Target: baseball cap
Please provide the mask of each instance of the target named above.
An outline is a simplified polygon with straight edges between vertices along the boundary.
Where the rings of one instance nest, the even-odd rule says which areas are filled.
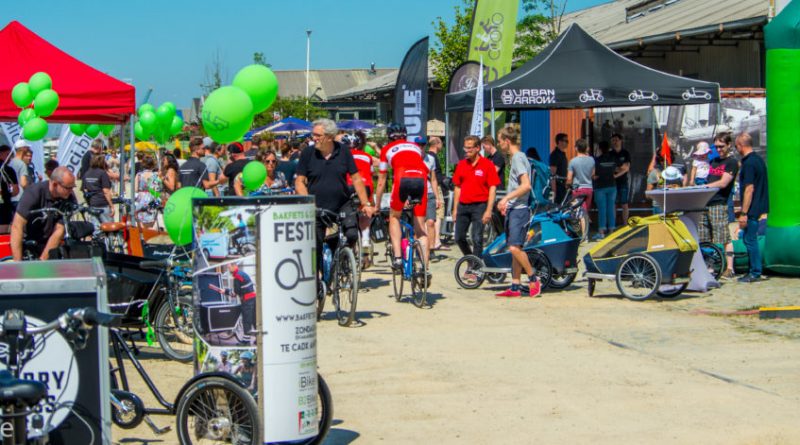
[[[227,149],[229,153],[234,154],[239,154],[244,152],[244,150],[242,144],[238,142],[233,142],[228,145]]]
[[[206,147],[212,147],[212,145],[214,142],[212,138],[208,137],[204,137],[203,140],[203,145]]]
[[[20,138],[15,142],[14,147],[16,149],[24,147],[29,147],[32,145],[27,141],[25,140]]]

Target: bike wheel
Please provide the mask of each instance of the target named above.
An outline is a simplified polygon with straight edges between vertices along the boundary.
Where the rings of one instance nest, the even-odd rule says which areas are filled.
[[[395,298],[398,302],[402,299],[403,285],[404,278],[402,269],[396,269],[392,267],[392,274],[393,294]],[[389,261],[390,267],[394,262],[394,256],[392,252],[392,248],[391,244],[387,244],[387,257]]]
[[[528,251],[528,259],[533,269],[533,273],[537,276],[540,282],[540,288],[543,290],[550,285],[552,278],[553,271],[551,263],[546,255],[540,249],[535,249]]]
[[[645,300],[655,294],[660,286],[662,277],[661,270],[655,260],[649,255],[642,253],[632,254],[622,261],[616,273],[616,283],[619,290],[626,298],[637,301]]]
[[[179,297],[177,305],[171,304],[169,298],[162,303],[157,312],[154,326],[157,339],[166,356],[173,360],[181,362],[191,362],[194,354],[192,316],[193,307],[191,298]]]
[[[474,255],[466,255],[458,260],[454,268],[455,279],[460,286],[465,289],[475,289],[479,287],[486,278],[486,274],[481,271],[484,266],[483,260]]]
[[[716,280],[720,280],[726,268],[726,259],[723,250],[718,246],[709,242],[702,242],[699,246],[704,261],[709,272]]]
[[[429,285],[428,269],[424,260],[422,244],[417,241],[414,247],[415,258],[412,264],[411,286],[414,305],[422,309],[427,304],[427,289]]]
[[[358,284],[358,273],[355,256],[352,250],[348,247],[343,247],[338,250],[334,273],[333,286],[333,300],[338,322],[340,326],[350,326],[355,319],[357,302]]]
[[[257,405],[252,395],[237,383],[222,377],[206,377],[193,382],[186,390],[176,408],[176,420],[178,437],[181,444],[205,444],[228,443],[243,445],[258,444],[260,439],[260,419]]]
[[[242,256],[247,256],[252,255],[256,253],[256,248],[255,244],[251,243],[247,242],[249,243],[243,243],[240,247],[240,252]]]
[[[563,289],[567,287],[576,279],[577,273],[571,273],[567,274],[557,274],[552,276],[550,282],[549,287],[553,289]]]
[[[112,389],[112,394],[127,411],[125,414],[112,403],[111,410],[113,423],[123,429],[132,429],[138,426],[143,421],[145,408],[143,403],[139,397],[132,393],[120,390]]]

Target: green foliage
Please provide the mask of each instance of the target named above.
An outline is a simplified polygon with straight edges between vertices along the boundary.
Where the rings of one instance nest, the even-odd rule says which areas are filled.
[[[269,68],[271,68],[271,64],[267,63],[266,58],[263,52],[255,52],[253,55],[253,63],[265,66]]]
[[[434,45],[430,50],[430,57],[435,77],[445,91],[448,87],[450,77],[457,67],[468,59],[474,2],[470,0],[462,0],[462,6],[455,6],[455,21],[450,27],[442,17],[438,17],[433,23],[435,39]]]
[[[265,111],[255,116],[253,124],[253,127],[259,127],[270,124],[274,121],[273,112],[277,113],[281,119],[291,116],[296,117],[301,119],[305,119],[307,110],[309,120],[330,116],[327,111],[314,105],[310,101],[307,105],[305,97],[282,97],[278,96],[270,107]]]
[[[522,4],[525,14],[518,23],[513,59],[515,63],[515,67],[524,63],[534,57],[560,34],[562,18],[567,4],[567,0],[522,0]]]

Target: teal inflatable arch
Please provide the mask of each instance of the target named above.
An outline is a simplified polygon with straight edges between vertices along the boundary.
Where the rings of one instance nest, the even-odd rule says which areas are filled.
[[[800,0],[793,0],[764,28],[765,44],[767,50],[766,71],[767,113],[769,204],[768,225],[763,256],[765,267],[773,272],[792,275],[800,275],[800,192],[800,138],[797,131],[800,126]]]

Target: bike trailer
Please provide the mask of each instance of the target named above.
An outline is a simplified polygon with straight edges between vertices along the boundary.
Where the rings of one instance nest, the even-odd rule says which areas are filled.
[[[142,269],[139,265],[143,258],[137,256],[108,252],[104,252],[103,261],[108,281],[108,292],[109,308],[113,313],[124,314],[123,324],[127,321],[135,321],[141,324],[141,313],[143,304],[147,299],[153,286],[160,285],[162,271],[146,269]],[[155,308],[150,308],[154,315]]]

